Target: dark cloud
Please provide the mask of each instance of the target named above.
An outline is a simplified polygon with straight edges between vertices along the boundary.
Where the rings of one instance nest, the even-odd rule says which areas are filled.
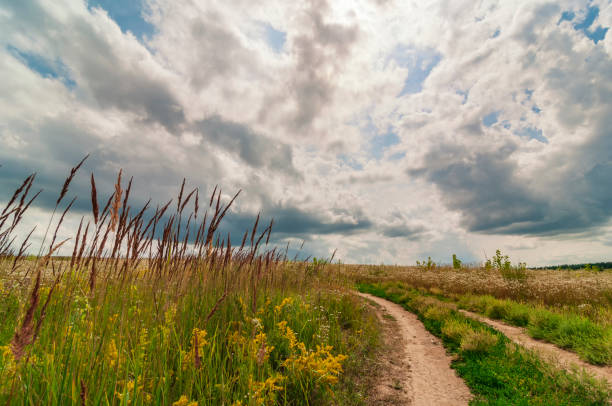
[[[295,77],[291,90],[296,101],[296,114],[288,125],[291,129],[301,132],[310,128],[314,120],[325,107],[332,100],[334,91],[335,74],[342,69],[342,62],[350,53],[351,47],[358,37],[358,26],[347,26],[325,22],[324,13],[330,9],[326,1],[322,0],[312,2],[308,15],[308,20],[313,32],[295,37],[293,41],[293,50],[298,58]]]
[[[509,157],[515,148],[511,145],[492,151],[471,151],[463,145],[446,145],[436,147],[426,154],[424,161],[429,163],[427,167],[407,170],[409,175],[423,178],[435,184],[442,193],[446,206],[463,214],[462,224],[471,231],[494,233],[514,233],[527,232],[535,224],[543,221],[547,207],[546,201],[538,199],[516,175],[518,165]]]
[[[349,219],[334,220],[320,214],[306,211],[296,207],[290,207],[277,205],[266,209],[264,213],[266,216],[274,218],[274,232],[278,234],[293,236],[316,235],[339,234],[348,235],[369,230],[375,225],[371,221],[361,213],[354,213],[353,218]]]
[[[107,139],[100,138],[73,121],[74,117],[61,115],[54,118],[44,119],[37,127],[11,122],[13,130],[19,129],[19,137],[28,147],[16,153],[11,149],[0,149],[0,202],[10,196],[21,180],[33,172],[37,172],[36,189],[44,189],[34,206],[46,209],[52,209],[69,170],[85,156],[89,157],[71,184],[67,198],[78,197],[72,212],[88,212],[90,208],[90,186],[89,175],[94,172],[101,200],[112,193],[118,170],[123,167],[125,185],[130,176],[135,177],[131,200],[134,207],[142,206],[150,198],[160,203],[176,196],[182,177],[193,178],[193,167],[209,175],[205,178],[190,179],[199,183],[193,186],[206,191],[221,175],[216,158],[211,154],[205,156],[202,151],[192,150],[185,151],[182,161],[178,162],[168,155],[163,144],[144,142],[138,131]]]
[[[473,118],[472,120],[463,125],[460,129],[464,133],[468,135],[482,135],[484,134],[482,126],[481,120],[477,118]]]
[[[185,119],[182,107],[167,82],[157,76],[146,67],[147,51],[143,49],[129,60],[125,59],[125,53],[113,41],[113,36],[102,33],[89,21],[72,17],[67,21],[61,21],[55,16],[42,9],[35,1],[25,0],[7,5],[14,16],[11,20],[13,33],[26,32],[33,38],[33,42],[46,53],[48,58],[61,60],[77,84],[79,92],[85,92],[93,102],[106,109],[116,109],[133,112],[144,120],[161,124],[170,132],[176,132]],[[16,48],[23,39],[17,36],[5,38],[6,42],[17,41]]]
[[[292,160],[293,154],[291,146],[254,132],[245,125],[225,120],[218,116],[213,116],[195,123],[194,128],[204,136],[206,140],[224,149],[230,153],[238,156],[246,163],[255,168],[267,168],[285,173],[297,178],[302,177],[295,168]]]
[[[519,168],[512,156],[515,150],[512,146],[494,150],[474,151],[460,145],[447,145],[434,148],[426,156],[427,167],[407,170],[409,175],[425,179],[435,184],[441,192],[446,206],[461,213],[463,225],[471,231],[495,234],[544,235],[555,235],[565,233],[580,233],[606,224],[612,216],[612,117],[601,117],[594,134],[585,144],[570,151],[563,151],[548,157],[544,168],[535,179],[526,179],[519,174]]]
[[[167,83],[161,79],[153,77],[151,72],[130,61],[124,61],[118,55],[114,44],[97,34],[89,24],[79,20],[74,23],[73,27],[78,34],[67,51],[73,53],[71,60],[71,69],[75,71],[75,78],[80,87],[85,87],[103,108],[113,108],[136,113],[147,121],[160,123],[170,132],[176,133],[185,119],[182,107]]]
[[[386,237],[393,238],[403,238],[408,240],[415,241],[421,239],[426,229],[421,226],[411,226],[403,224],[401,225],[389,225],[381,227],[380,230],[381,234]]]
[[[539,5],[532,14],[531,18],[524,23],[522,30],[517,36],[527,44],[534,44],[538,41],[539,37],[536,32],[539,27],[543,27],[555,17],[560,14],[560,7],[554,3],[546,3],[548,4]]]

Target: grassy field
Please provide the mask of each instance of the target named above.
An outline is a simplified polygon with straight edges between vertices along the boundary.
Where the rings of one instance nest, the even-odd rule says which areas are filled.
[[[257,223],[245,234],[240,247],[232,247],[230,237],[224,238],[216,231],[232,202],[221,203],[221,192],[216,190],[202,208],[197,191],[186,193],[182,187],[178,199],[148,214],[145,210],[130,214],[128,199],[130,183],[124,191],[120,176],[113,195],[100,210],[93,175],[91,222],[83,221],[72,241],[74,254],[60,259],[52,255],[64,242],[55,239],[70,204],[63,202],[71,177],[62,191],[43,255],[25,258],[26,241],[15,248],[13,234],[27,207],[28,194],[33,178],[28,178],[0,216],[0,355],[0,404],[176,405],[362,404],[366,389],[358,377],[377,347],[378,326],[371,311],[341,286],[323,280],[324,265],[288,261],[285,254],[267,246],[272,224],[261,227]]]
[[[455,358],[454,367],[476,396],[472,404],[607,404],[611,396],[606,386],[582,374],[564,372],[512,343],[500,333],[459,313],[459,307],[526,328],[530,335],[573,351],[592,364],[612,365],[612,272],[532,270],[503,264],[500,258],[485,266],[441,267],[428,263],[410,267],[330,264],[326,261],[301,262],[288,260],[287,252],[269,245],[273,222],[261,226],[259,217],[234,247],[230,236],[219,233],[219,226],[235,200],[223,199],[217,189],[202,203],[198,190],[187,191],[182,184],[177,200],[152,208],[131,209],[129,202],[131,184],[118,177],[114,192],[100,205],[93,174],[91,178],[91,210],[69,240],[58,240],[63,222],[73,203],[65,198],[78,167],[74,167],[60,193],[39,255],[30,255],[29,236],[17,232],[31,202],[34,176],[27,178],[0,214],[0,401],[8,405],[40,404],[119,405],[269,405],[366,404],[374,383],[364,378],[380,350],[380,323],[372,308],[354,294],[355,288],[384,297],[417,314],[428,330],[440,338]],[[62,249],[73,255],[55,256]]]

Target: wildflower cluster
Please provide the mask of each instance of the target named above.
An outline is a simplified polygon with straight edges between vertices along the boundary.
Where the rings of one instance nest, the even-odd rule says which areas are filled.
[[[334,356],[331,352],[333,347],[329,345],[317,345],[315,350],[308,350],[303,342],[298,341],[292,329],[288,326],[286,321],[282,321],[278,323],[278,327],[288,342],[291,350],[291,356],[284,360],[282,364],[290,373],[303,377],[314,377],[316,383],[320,383],[332,385],[338,382],[338,377],[342,372],[342,362],[348,357],[340,353]]]

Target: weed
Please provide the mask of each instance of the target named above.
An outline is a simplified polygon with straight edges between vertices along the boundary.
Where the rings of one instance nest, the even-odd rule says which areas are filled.
[[[467,330],[465,334],[461,336],[460,345],[460,349],[465,352],[484,353],[489,351],[497,344],[499,337],[491,332],[484,330],[479,331],[471,330]]]

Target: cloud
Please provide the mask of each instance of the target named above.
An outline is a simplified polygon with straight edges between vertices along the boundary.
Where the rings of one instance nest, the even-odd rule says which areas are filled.
[[[525,260],[542,263],[571,251],[573,241],[587,255],[605,256],[612,214],[612,121],[612,41],[606,31],[612,23],[612,10],[600,2],[539,0],[518,4],[433,1],[420,3],[313,1],[298,3],[264,0],[259,3],[149,0],[118,9],[112,2],[72,0],[53,2],[29,0],[0,5],[0,76],[11,79],[0,82],[0,202],[29,172],[38,171],[38,186],[45,189],[36,208],[41,216],[52,207],[68,169],[89,152],[90,157],[69,191],[84,197],[75,205],[75,216],[89,211],[88,172],[95,172],[101,194],[110,192],[119,169],[134,177],[133,206],[141,205],[150,197],[160,203],[176,196],[182,178],[205,194],[219,184],[228,192],[243,191],[224,229],[236,237],[249,228],[258,212],[276,221],[277,242],[306,239],[314,256],[334,247],[348,261],[411,263],[428,255],[447,261],[452,251],[472,260],[503,246],[520,247]]]
[[[407,225],[396,225],[394,226],[385,226],[381,228],[382,233],[385,237],[394,238],[399,238],[397,237],[405,238],[409,240],[419,240],[425,230],[425,228],[421,226],[416,226],[412,227]]]
[[[221,147],[231,154],[237,155],[246,163],[255,168],[265,167],[286,173],[297,179],[301,176],[292,164],[292,148],[287,144],[275,141],[265,136],[256,133],[246,126],[242,124],[226,121],[218,116],[213,116],[194,123],[194,129],[200,132],[206,140]]]
[[[429,152],[425,159],[429,163],[428,167],[407,170],[410,176],[423,177],[437,185],[442,192],[445,204],[451,209],[460,211],[463,216],[462,223],[469,231],[496,233],[518,233],[526,231],[535,223],[541,221],[546,211],[546,202],[538,200],[516,176],[517,166],[509,157],[515,147],[509,145],[497,151],[471,151],[460,145],[443,145]]]
[[[318,0],[311,3],[311,7],[306,14],[306,24],[311,27],[311,32],[296,36],[293,40],[293,51],[297,56],[296,72],[291,90],[294,95],[296,103],[294,116],[289,128],[299,132],[303,132],[309,129],[319,114],[332,99],[334,90],[333,72],[343,68],[342,62],[347,58],[359,32],[357,27],[325,22],[323,13],[328,10],[329,6],[325,0]]]

